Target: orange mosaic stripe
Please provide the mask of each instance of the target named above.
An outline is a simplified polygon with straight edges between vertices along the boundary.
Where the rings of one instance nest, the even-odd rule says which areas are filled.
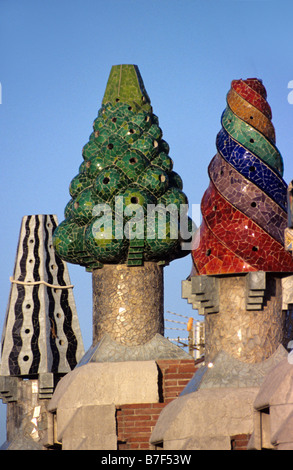
[[[231,87],[227,95],[227,102],[231,110],[235,114],[241,119],[256,129],[264,135],[270,141],[275,144],[276,141],[275,136],[275,130],[273,125],[269,119],[260,111],[244,99]]]
[[[231,87],[240,95],[247,101],[258,109],[267,116],[268,119],[271,119],[272,117],[271,109],[268,103],[264,97],[256,91],[255,92],[256,83],[254,86],[252,80],[250,80],[250,87],[246,82],[248,81],[238,80],[232,80]],[[258,90],[260,88],[256,88]]]
[[[192,275],[205,275],[239,273],[252,271],[281,272],[293,272],[293,257],[284,248],[284,231],[287,225],[286,202],[287,185],[278,173],[282,174],[283,160],[275,144],[275,129],[270,121],[271,109],[266,100],[266,91],[261,80],[253,79],[233,80],[227,96],[227,106],[221,118],[222,128],[217,136],[216,143],[218,154],[208,167],[210,183],[201,201],[201,211],[203,219],[192,248],[193,267]]]

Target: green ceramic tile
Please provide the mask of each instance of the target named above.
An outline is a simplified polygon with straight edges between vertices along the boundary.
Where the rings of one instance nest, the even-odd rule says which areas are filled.
[[[222,117],[222,125],[232,137],[252,152],[275,169],[281,174],[283,174],[283,161],[280,153],[276,147],[261,133],[239,118],[227,107]]]
[[[169,144],[163,139],[158,117],[153,113],[149,98],[145,90],[138,68],[133,65],[112,66],[101,108],[93,124],[93,128],[88,141],[82,149],[83,162],[79,165],[79,172],[70,183],[70,200],[65,207],[65,219],[58,227],[54,235],[54,245],[57,253],[68,262],[80,264],[89,270],[101,268],[106,263],[126,263],[130,266],[137,266],[142,264],[145,259],[165,263],[182,256],[179,240],[170,239],[170,214],[167,214],[167,235],[161,239],[156,223],[149,241],[147,237],[147,225],[148,205],[173,204],[176,210],[183,203],[187,203],[187,199],[182,190],[182,181],[179,175],[173,171],[173,162],[169,155]],[[106,204],[111,218],[101,219],[106,213],[102,210],[98,211],[98,204]],[[116,201],[118,197],[119,213],[115,215]],[[176,213],[176,227],[179,222],[179,209]]]

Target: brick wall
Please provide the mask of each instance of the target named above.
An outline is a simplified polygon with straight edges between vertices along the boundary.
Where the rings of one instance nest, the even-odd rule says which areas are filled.
[[[164,403],[166,404],[178,397],[193,376],[197,368],[195,364],[194,360],[190,360],[180,360],[176,361],[166,360],[161,360],[157,362],[160,371],[162,375],[162,390]]]
[[[158,360],[157,364],[159,372],[159,387],[160,403],[131,404],[118,406],[116,408],[116,417],[118,441],[118,450],[130,450],[128,449],[144,450],[151,449],[149,442],[150,437],[154,427],[163,408],[171,401],[179,396],[194,374],[197,368],[193,359],[188,360]]]
[[[237,435],[231,436],[231,450],[247,450],[248,443],[251,436],[250,434],[241,434]]]
[[[116,414],[118,434],[118,450],[127,449],[150,449],[149,441],[151,433],[158,419],[160,413],[165,404],[166,403],[149,403],[145,404],[122,405],[116,408]]]

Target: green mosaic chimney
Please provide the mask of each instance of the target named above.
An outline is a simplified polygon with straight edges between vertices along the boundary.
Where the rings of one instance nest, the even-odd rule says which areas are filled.
[[[153,113],[150,101],[137,66],[133,65],[117,65],[112,67],[101,107],[93,124],[93,131],[82,151],[83,159],[78,173],[70,182],[70,192],[71,198],[65,209],[65,219],[56,229],[54,235],[54,247],[61,258],[66,261],[84,266],[90,271],[101,267],[105,264],[126,264],[130,266],[141,266],[146,260],[163,264],[180,257],[187,255],[188,251],[181,249],[182,238],[180,232],[180,205],[188,203],[186,195],[182,192],[182,181],[179,175],[173,171],[173,162],[169,155],[169,146],[163,139],[157,116]],[[166,211],[166,233],[162,234],[157,216],[154,224],[148,226],[148,214],[147,209],[149,204],[165,207],[172,203],[173,212]],[[178,237],[174,236],[177,225]],[[192,222],[188,217],[189,229]]]

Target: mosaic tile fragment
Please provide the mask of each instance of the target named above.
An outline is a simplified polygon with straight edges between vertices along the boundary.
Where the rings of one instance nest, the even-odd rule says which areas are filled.
[[[260,111],[252,105],[245,101],[234,89],[230,89],[227,96],[227,102],[230,108],[234,114],[247,123],[253,127],[257,129],[269,139],[274,144],[276,140],[275,135],[275,131],[274,127],[269,119]]]
[[[158,118],[153,112],[149,97],[145,89],[138,67],[134,65],[118,65],[112,67],[100,110],[93,124],[93,130],[82,150],[83,161],[79,168],[79,172],[70,183],[70,200],[65,207],[65,219],[54,232],[54,246],[60,257],[66,261],[84,266],[90,271],[108,263],[115,264],[142,265],[144,261],[165,262],[187,255],[189,251],[181,249],[181,240],[179,220],[180,214],[179,209],[176,222],[179,234],[175,240],[170,236],[172,227],[167,215],[166,232],[162,238],[158,232],[158,222],[153,226],[150,239],[148,239],[147,204],[159,205],[173,203],[179,208],[181,202],[187,204],[187,199],[182,190],[182,181],[179,175],[173,171],[173,162],[169,155],[169,144],[162,138],[163,134]],[[113,213],[107,228],[100,223],[106,212],[96,210],[96,204],[106,205]],[[133,249],[133,241],[142,237],[146,241],[136,253]],[[116,198],[122,198],[122,216],[115,214]],[[138,222],[130,224],[130,211],[125,211],[127,207],[132,208]],[[143,220],[137,218],[138,205],[143,209]],[[121,224],[123,228],[121,237]]]
[[[55,373],[62,374],[67,373],[74,368],[83,355],[84,351],[71,284],[66,264],[56,255],[52,245],[52,233],[57,224],[57,217],[53,214],[24,216],[22,220],[16,257],[10,292],[1,344],[1,353],[0,376],[21,376],[27,378],[35,377],[39,374]]]
[[[216,142],[217,152],[209,166],[210,184],[202,199],[201,206],[203,221],[192,251],[194,266],[192,274],[214,274],[237,273],[252,271],[289,272],[293,271],[293,260],[291,254],[284,250],[284,232],[287,225],[287,186],[282,177],[283,169],[283,160],[275,144],[275,134],[271,119],[271,109],[266,100],[266,91],[261,81],[256,79],[233,80],[227,96],[227,106],[222,115],[222,128],[217,136]]]
[[[284,241],[284,232],[287,225],[287,219],[285,211],[271,198],[268,195],[238,172],[222,158],[221,154],[216,154],[209,166],[208,170],[210,178],[221,194],[227,200],[235,207],[245,214],[255,222],[263,227],[269,234],[283,245]]]
[[[235,140],[223,129],[221,129],[216,138],[216,147],[221,156],[239,172],[246,178],[251,181],[278,203],[284,210],[287,210],[287,186],[285,182],[279,174],[275,173],[271,167],[267,165],[256,155],[246,149]]]

